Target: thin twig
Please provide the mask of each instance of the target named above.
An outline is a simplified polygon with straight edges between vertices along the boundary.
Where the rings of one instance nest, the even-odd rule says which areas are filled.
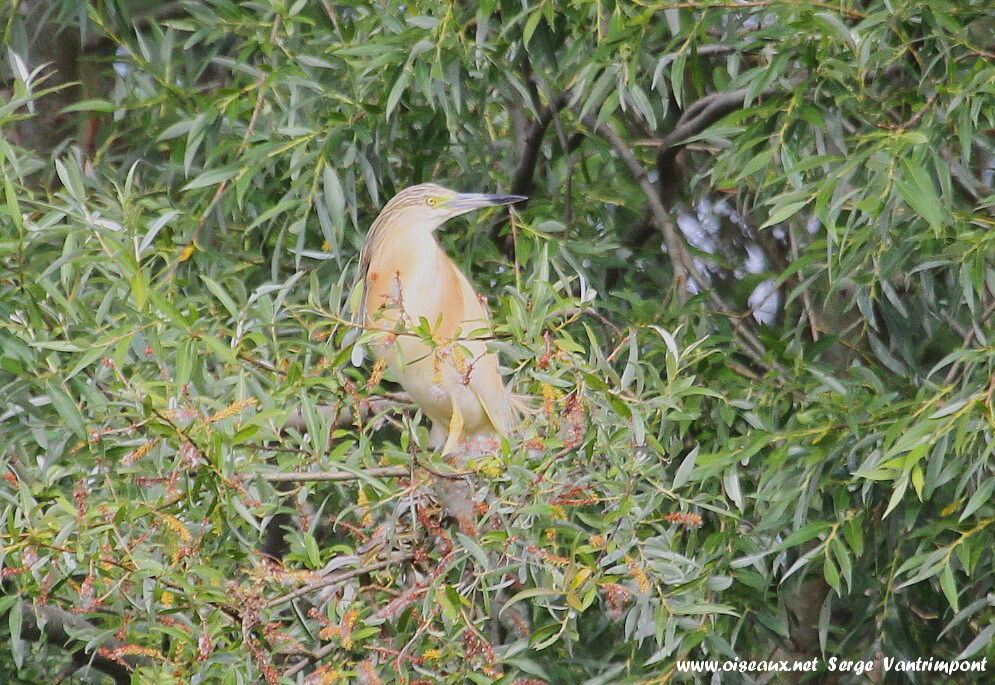
[[[715,290],[708,287],[709,281],[703,277],[687,251],[682,238],[678,236],[675,225],[662,202],[658,191],[648,180],[640,162],[625,142],[612,127],[605,123],[598,123],[593,115],[587,115],[581,121],[606,140],[625,164],[643,191],[658,229],[662,232],[674,270],[675,292],[681,303],[687,300],[686,286],[689,273],[718,310],[725,311],[729,309]],[[759,339],[742,320],[735,320],[732,329],[740,335],[744,343],[743,349],[762,368],[773,368],[783,375],[783,369],[775,362],[770,364],[763,360],[765,348]],[[695,120],[700,122],[712,108],[708,105]]]
[[[347,572],[335,575],[336,577],[291,593],[268,604],[266,608],[288,602],[313,590],[334,585],[343,582],[359,575],[405,563],[414,559],[414,554],[404,554]],[[341,646],[337,641],[333,641],[291,667],[283,674],[285,678],[291,678],[311,663],[314,663]]]
[[[125,643],[111,636],[89,641],[75,636],[91,634],[95,628],[93,623],[51,604],[26,604],[19,608],[15,606],[11,611],[20,611],[22,618],[21,639],[35,641],[43,639],[48,643],[72,651],[79,650],[76,654],[83,656],[80,665],[88,665],[110,677],[119,685],[124,685],[131,682],[131,671],[137,666],[152,663],[149,658],[130,654],[115,655],[116,650],[125,647]]]
[[[748,89],[744,88],[738,90],[717,92],[703,97],[690,105],[682,115],[674,129],[661,140],[661,154],[665,151],[681,144],[683,140],[698,134],[726,115],[744,107]],[[775,87],[770,87],[756,95],[757,101],[764,99],[782,90]]]
[[[177,259],[169,268],[168,275],[170,279],[174,276],[182,260],[182,255],[194,246],[198,235],[222,197],[231,179],[224,179],[218,186],[208,205],[202,213],[200,219],[194,228],[181,253],[181,257]],[[236,158],[240,158],[246,150],[249,140],[254,132],[264,101],[261,90],[266,81],[265,73],[255,82],[254,89],[258,90],[254,108],[247,126],[236,152]],[[280,23],[281,16],[277,14],[274,21],[273,33],[275,33]]]
[[[810,328],[810,332],[813,342],[818,342],[820,338],[819,335],[818,322],[808,289],[806,288],[802,294],[803,306]],[[797,261],[799,257],[798,242],[794,227],[789,224],[788,227],[789,249],[792,261]],[[799,282],[803,279],[799,278]]]
[[[681,239],[678,235],[675,225],[662,203],[659,194],[647,177],[640,162],[618,133],[608,123],[599,123],[594,116],[590,114],[582,118],[582,123],[608,142],[627,167],[646,197],[649,206],[658,229],[662,232],[673,267],[675,284],[680,301],[685,302],[687,295],[686,285],[689,271],[693,274],[700,287],[705,288],[708,281],[702,280]]]
[[[289,602],[311,592],[339,584],[361,575],[404,563],[415,558],[413,553],[395,555],[377,562],[339,573],[332,574],[325,578],[274,599],[265,604],[263,608],[270,609]]]
[[[410,468],[402,466],[393,466],[391,467],[377,467],[352,471],[324,471],[281,473],[265,473],[260,476],[268,482],[318,482],[359,480],[365,477],[402,477],[410,474]]]
[[[622,331],[616,324],[593,308],[587,307],[579,307],[555,311],[545,316],[548,320],[563,317],[571,317],[585,315],[593,318],[612,330],[618,336],[622,336]]]
[[[414,454],[411,454],[415,462],[420,468],[437,477],[452,480],[462,480],[471,476],[476,475],[477,471],[467,471],[448,473],[438,471],[428,466]]]
[[[317,405],[313,408],[325,419],[331,418],[333,427],[349,426],[355,423],[357,419],[365,419],[366,417],[411,404],[410,396],[405,393],[389,393],[382,396],[373,396],[362,399],[360,403],[361,416],[355,417],[352,408],[329,404]],[[302,411],[299,407],[293,411],[283,424],[281,432],[291,429],[302,431],[306,429],[307,424]]]

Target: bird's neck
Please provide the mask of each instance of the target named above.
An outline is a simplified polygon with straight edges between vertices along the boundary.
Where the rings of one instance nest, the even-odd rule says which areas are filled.
[[[383,263],[390,278],[397,281],[400,288],[406,314],[411,321],[416,322],[421,315],[431,319],[439,306],[435,296],[440,292],[438,283],[443,265],[444,253],[435,238],[434,232],[425,230],[407,230],[391,235],[385,243],[382,254]]]
[[[409,266],[405,270],[410,278],[419,280],[424,277],[431,278],[433,273],[438,273],[438,263],[442,250],[435,237],[434,232],[425,230],[407,230],[390,237],[385,247],[385,253],[391,261],[399,261]]]

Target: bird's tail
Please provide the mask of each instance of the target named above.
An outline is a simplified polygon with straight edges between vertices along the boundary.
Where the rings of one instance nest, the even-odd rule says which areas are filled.
[[[516,417],[525,416],[536,416],[539,412],[541,407],[534,396],[525,394],[509,392],[509,403]]]

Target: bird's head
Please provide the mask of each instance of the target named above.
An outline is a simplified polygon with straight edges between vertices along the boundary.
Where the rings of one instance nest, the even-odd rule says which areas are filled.
[[[479,193],[460,193],[432,183],[426,183],[406,188],[396,195],[384,209],[384,213],[392,210],[405,220],[421,223],[434,230],[451,218],[485,207],[511,204],[527,199],[524,195],[502,195]]]

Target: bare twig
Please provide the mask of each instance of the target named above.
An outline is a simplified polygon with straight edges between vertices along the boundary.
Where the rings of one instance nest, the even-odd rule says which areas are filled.
[[[291,678],[311,663],[315,663],[337,649],[341,649],[341,644],[337,641],[332,641],[305,659],[299,662],[289,669],[283,674],[285,678]],[[456,563],[460,557],[452,552],[448,556],[442,558],[435,570],[431,573],[431,577],[439,577],[450,569],[454,563]],[[400,563],[403,561],[414,559],[413,554],[392,563]],[[386,607],[382,607],[374,616],[380,616],[384,614]]]
[[[589,307],[578,307],[568,309],[558,310],[546,315],[546,319],[551,319],[565,317],[577,317],[585,315],[595,319],[610,329],[618,336],[623,335],[618,326],[609,319],[594,309]],[[571,319],[568,323],[576,319]]]
[[[413,453],[412,454],[413,459],[418,466],[432,475],[441,478],[451,480],[462,480],[471,476],[476,475],[477,471],[466,471],[447,473],[438,471],[428,466]]]
[[[656,56],[656,59],[665,63],[671,62],[679,56],[693,52],[699,56],[712,56],[730,54],[736,51],[736,47],[731,45],[719,44],[704,44],[688,50],[686,49]]]
[[[662,139],[659,155],[663,155],[666,151],[681,145],[682,141],[700,133],[724,116],[745,106],[745,100],[749,89],[743,88],[735,90],[713,93],[704,97],[689,105],[678,121],[674,129]],[[779,92],[779,88],[771,87],[766,89],[757,95],[757,100],[761,100]]]
[[[262,478],[268,482],[317,482],[358,480],[364,477],[402,477],[410,474],[410,468],[402,466],[394,466],[390,467],[379,467],[349,471],[326,471],[279,473],[262,473]]]
[[[820,338],[818,324],[818,318],[813,307],[810,294],[807,288],[802,292],[803,307],[807,317],[810,329],[810,333],[813,341],[817,342]],[[792,261],[797,261],[799,257],[798,245],[797,238],[794,227],[789,224],[788,228],[789,248]]]
[[[414,558],[414,553],[392,555],[389,559],[385,559],[353,569],[332,574],[316,582],[299,589],[276,598],[266,603],[263,608],[270,609],[282,605],[316,590],[338,585],[355,577],[408,562]]]
[[[170,279],[174,276],[180,264],[184,260],[183,255],[194,248],[198,235],[224,194],[231,180],[226,178],[219,183],[208,205],[203,211],[199,220],[176,261],[170,267],[168,273]],[[236,157],[241,157],[247,148],[250,139],[253,134],[264,102],[263,95],[261,91],[266,82],[266,76],[262,74],[251,89],[257,90],[255,106],[241,141],[236,152]],[[272,32],[274,38],[280,22],[280,15],[276,15]]]
[[[411,403],[410,397],[405,393],[392,393],[382,396],[372,396],[364,399],[360,402],[361,420],[388,410],[400,407]],[[337,427],[352,425],[357,419],[352,408],[338,405],[319,405],[314,407],[322,417],[326,419],[332,416],[333,426]],[[298,407],[288,418],[283,425],[282,430],[294,429],[300,431],[305,430],[307,426],[302,410]]]

